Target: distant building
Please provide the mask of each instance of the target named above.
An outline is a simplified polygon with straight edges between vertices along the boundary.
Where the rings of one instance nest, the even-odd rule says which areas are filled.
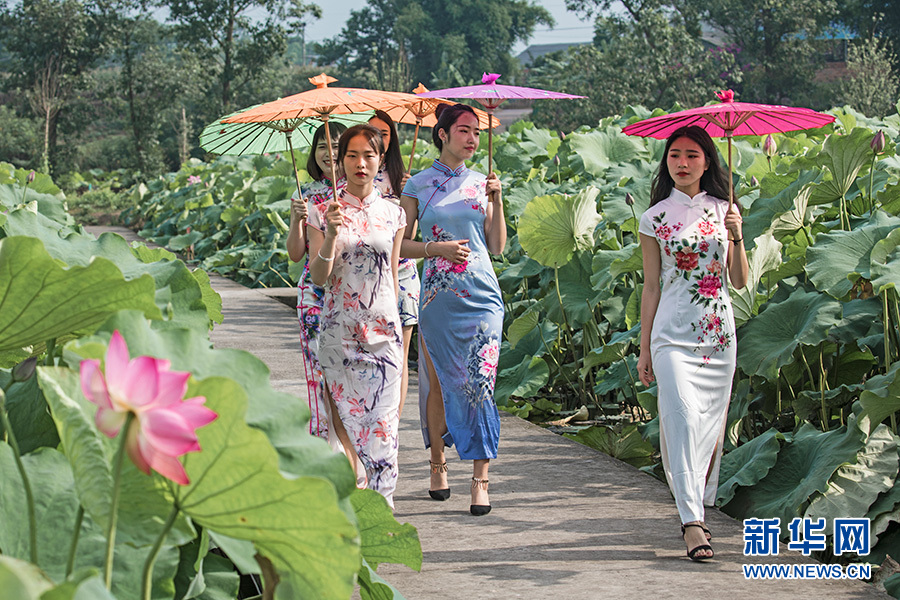
[[[563,43],[541,44],[535,44],[528,47],[517,56],[517,58],[521,65],[526,68],[532,65],[535,60],[539,57],[553,52],[564,51],[572,47],[579,46],[592,43],[589,41],[584,42],[573,42]]]

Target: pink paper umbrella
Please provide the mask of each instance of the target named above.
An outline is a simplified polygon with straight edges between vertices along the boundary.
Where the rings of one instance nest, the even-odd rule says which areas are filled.
[[[493,111],[503,102],[508,99],[580,99],[586,97],[539,89],[498,84],[495,82],[501,75],[484,73],[481,85],[476,85],[438,90],[416,94],[421,97],[436,98],[473,99],[484,106],[489,118],[489,160],[488,171],[492,171],[492,127]]]
[[[732,137],[736,135],[761,135],[818,128],[834,122],[834,116],[817,112],[807,108],[735,102],[733,90],[717,91],[720,103],[686,110],[651,118],[631,124],[622,129],[628,135],[666,139],[679,128],[687,126],[698,126],[704,129],[713,137],[726,137],[728,142],[729,182],[733,173],[732,158]],[[733,201],[733,190],[730,186],[729,209]]]

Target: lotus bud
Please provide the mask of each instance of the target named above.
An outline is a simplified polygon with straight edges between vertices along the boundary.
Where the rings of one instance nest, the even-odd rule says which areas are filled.
[[[566,135],[563,131],[559,131],[559,135],[560,139],[564,141],[566,139]]]
[[[757,178],[755,176],[751,176],[750,183],[751,186],[753,187],[757,187],[759,186],[759,182]]]
[[[771,134],[766,136],[763,145],[763,151],[766,156],[770,158],[774,156],[777,152],[777,146]]]
[[[28,174],[27,179],[27,183],[30,184],[34,182],[36,176],[36,172],[33,170]],[[882,145],[883,147],[883,142]]]
[[[560,166],[560,160],[558,155],[555,155],[553,159],[555,165],[558,167]]]
[[[871,147],[875,153],[882,153],[885,147],[885,138],[883,130],[879,130],[874,137],[870,144]]]
[[[629,206],[633,206],[634,204],[634,200],[633,196],[629,193],[626,192],[625,199],[626,204]]]
[[[37,359],[36,357],[32,357],[15,366],[12,371],[12,378],[13,382],[24,382],[31,378],[34,373],[36,368]]]

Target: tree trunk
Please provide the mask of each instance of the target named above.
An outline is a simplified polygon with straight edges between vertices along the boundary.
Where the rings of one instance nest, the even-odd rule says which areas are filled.
[[[233,1],[229,5],[229,17],[226,32],[225,43],[223,49],[224,56],[222,78],[222,96],[223,112],[228,113],[231,100],[231,82],[233,78],[233,53],[234,31],[234,10]]]
[[[146,173],[145,152],[142,139],[142,134],[137,113],[134,86],[134,71],[133,73],[134,59],[130,43],[130,36],[126,36],[124,56],[125,59],[124,72],[129,109],[129,114],[132,126],[132,131],[137,159],[138,168],[142,173]]]

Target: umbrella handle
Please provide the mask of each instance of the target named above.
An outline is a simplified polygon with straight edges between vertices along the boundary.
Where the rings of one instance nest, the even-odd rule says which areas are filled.
[[[292,144],[292,131],[286,131],[285,133],[289,148],[293,169],[294,177],[298,192],[299,200],[304,203],[297,167]],[[301,219],[301,225],[305,220],[307,219]]]
[[[417,117],[416,126],[409,162],[407,170],[408,175],[411,171],[411,169],[415,152],[416,143],[421,121],[421,119]]]
[[[728,210],[730,211],[733,205],[734,201],[733,171],[732,152],[732,136],[727,134],[728,146],[729,179],[729,189]]]
[[[333,155],[330,163],[330,167],[332,178],[333,201],[337,201],[338,198],[336,186],[336,173]],[[330,132],[328,115],[326,113],[323,117],[325,128],[327,148],[330,154],[332,146]]]
[[[493,118],[492,109],[488,109],[488,121],[489,129],[488,127],[489,139],[489,146],[488,153],[489,151],[488,162],[488,174],[492,173],[492,140]]]

